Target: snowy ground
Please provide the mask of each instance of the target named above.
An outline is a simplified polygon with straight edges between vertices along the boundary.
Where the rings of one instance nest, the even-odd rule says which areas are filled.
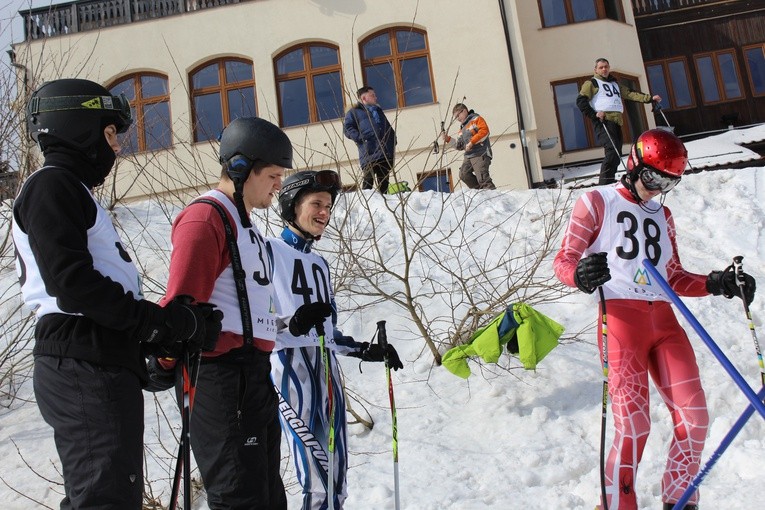
[[[598,500],[601,373],[596,345],[596,304],[591,296],[575,293],[537,308],[565,325],[564,341],[532,372],[521,370],[519,362],[504,355],[500,367],[470,363],[474,374],[466,381],[433,364],[413,326],[392,303],[383,303],[363,313],[354,313],[349,297],[339,299],[341,328],[361,341],[371,338],[377,320],[387,319],[388,337],[401,354],[406,368],[392,374],[398,411],[400,489],[402,508],[410,510],[455,510],[547,508],[592,509]],[[680,255],[687,269],[701,273],[726,267],[734,255],[743,255],[745,269],[765,288],[765,168],[746,168],[691,174],[665,199],[677,222]],[[31,380],[19,387],[19,400],[0,402],[0,500],[4,509],[57,508],[61,490],[58,462],[50,430],[40,417],[31,395]],[[349,390],[364,399],[366,409],[377,425],[370,431],[359,424],[350,426],[349,510],[392,509],[394,494],[390,415],[384,367],[366,363],[361,374],[355,359],[342,360]],[[702,484],[702,509],[749,509],[765,491],[765,420],[756,413]],[[740,301],[708,296],[684,301],[752,387],[759,388],[759,373],[754,347]],[[748,403],[692,329],[687,327],[696,350],[711,415],[710,431],[704,458],[708,458]],[[156,400],[146,395],[146,441],[155,451],[147,460],[153,491],[167,502],[168,478],[177,445],[168,439],[181,425],[168,394]],[[670,431],[668,415],[656,393],[652,392],[652,430],[636,484],[641,510],[657,509],[660,505],[660,483]],[[524,205],[540,216],[549,211],[560,190],[536,190],[517,192],[492,191],[493,197],[472,211],[476,226],[494,220],[502,227],[508,213]],[[131,223],[131,215],[151,224],[154,238],[166,243],[167,221],[155,205],[140,204],[116,212],[128,232],[141,230]],[[453,207],[472,192],[459,192],[444,201],[442,195],[427,193],[411,204],[412,214],[433,214],[434,209]],[[136,258],[148,262],[147,270],[158,281],[166,278],[165,259],[138,245]],[[719,142],[714,154],[740,150],[726,141],[690,142],[691,157]],[[761,293],[751,306],[758,334],[762,331],[765,301]],[[290,491],[290,508],[299,508],[300,500],[290,467],[284,476]],[[538,222],[519,223],[520,229],[539,229]],[[496,249],[480,240],[476,251]],[[551,263],[540,270],[551,278]],[[585,331],[578,342],[570,338],[578,331]],[[2,282],[12,282],[13,275],[3,274]],[[563,191],[577,197],[581,190]],[[160,405],[167,417],[156,414]],[[375,195],[373,205],[383,200]]]

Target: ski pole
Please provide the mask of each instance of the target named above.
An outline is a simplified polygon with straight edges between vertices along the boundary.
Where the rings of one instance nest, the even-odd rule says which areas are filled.
[[[745,280],[742,262],[744,256],[737,256],[733,258],[733,264],[734,272],[741,296],[746,317],[748,322],[748,326],[751,333],[757,356],[760,370],[762,385],[765,386],[765,366],[756,334],[752,317],[749,306],[747,303],[744,291]]]
[[[739,388],[765,420],[765,405],[736,369],[687,307],[673,290],[665,279],[651,263],[648,259],[644,259],[643,264],[652,278],[659,284],[666,294],[681,312],[714,355]]]
[[[323,325],[320,323],[315,326],[319,339],[325,376],[325,384],[327,388],[328,398],[328,414],[329,418],[328,437],[328,462],[327,493],[328,503],[327,508],[331,510],[335,508],[334,496],[335,492],[334,469],[335,435],[335,411],[332,379],[330,365],[330,358],[325,343],[325,331]]]
[[[605,474],[605,447],[607,416],[608,390],[608,374],[609,370],[608,365],[607,328],[606,302],[602,286],[598,288],[601,307],[601,353],[603,376],[603,386],[602,397],[601,420],[600,451],[600,474],[602,505],[603,510],[608,510]]]
[[[656,101],[652,101],[653,111],[659,111],[664,121],[667,128],[671,131],[675,130],[670,124],[666,116],[660,103]],[[691,171],[696,172],[696,169],[692,166],[690,162],[690,157],[687,163]]]
[[[679,500],[674,505],[673,510],[682,510],[692,495],[698,488],[717,461],[722,455],[749,419],[754,414],[754,407],[750,403],[743,413],[723,439],[721,443],[713,453],[685,491]],[[765,386],[758,392],[758,398],[762,399],[765,398]]]
[[[629,171],[621,155],[621,148],[617,148],[615,143],[610,133],[607,128],[603,119],[600,119],[601,124],[612,146],[616,152],[619,156],[620,162],[621,164],[627,172]]]
[[[663,109],[660,104],[660,103],[656,101],[652,101],[653,109],[655,111],[659,111],[659,112],[663,118],[664,121],[667,128],[671,128],[671,126],[666,116],[663,111]]]
[[[395,510],[400,510],[400,493],[399,478],[398,455],[397,420],[393,384],[391,376],[389,357],[387,349],[388,345],[385,325],[386,321],[377,321],[377,327],[378,339],[384,353],[384,359],[391,411],[392,425],[392,444],[393,452],[394,476]]]
[[[182,473],[184,489],[184,509],[191,509],[190,442],[190,415],[194,397],[195,388],[200,362],[200,353],[198,352],[192,355],[187,351],[185,351],[181,369],[183,389],[181,414],[182,420],[182,429],[179,444],[179,448],[171,494],[171,499],[169,509],[173,510],[177,508],[178,493],[180,488],[180,479]]]

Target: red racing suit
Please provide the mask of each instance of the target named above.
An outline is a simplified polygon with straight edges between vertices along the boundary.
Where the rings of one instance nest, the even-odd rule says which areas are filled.
[[[575,286],[574,275],[580,258],[598,252],[606,252],[612,279],[602,286],[606,300],[608,371],[608,385],[615,430],[615,437],[607,458],[605,475],[608,508],[612,510],[634,510],[638,508],[634,487],[638,468],[650,429],[650,417],[648,379],[650,377],[670,412],[674,430],[662,483],[663,502],[677,502],[698,471],[708,425],[708,413],[694,352],[686,334],[677,321],[668,298],[643,268],[642,261],[648,257],[678,295],[695,297],[708,295],[705,276],[688,272],[682,267],[677,251],[675,226],[670,210],[653,200],[638,205],[624,185],[591,190],[577,200],[559,252],[554,261],[555,275],[566,285]],[[689,503],[697,503],[697,491]]]

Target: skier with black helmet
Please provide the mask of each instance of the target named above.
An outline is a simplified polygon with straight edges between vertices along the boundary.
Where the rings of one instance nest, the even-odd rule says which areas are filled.
[[[234,119],[221,133],[219,154],[222,167],[218,186],[189,204],[174,221],[171,235],[172,245],[167,292],[162,303],[184,294],[194,296],[197,300],[215,303],[224,313],[223,327],[214,351],[203,353],[196,383],[190,420],[191,447],[206,490],[208,506],[213,509],[257,509],[280,510],[287,508],[286,494],[280,475],[280,453],[281,431],[278,418],[277,399],[270,377],[270,354],[274,346],[277,328],[273,304],[273,257],[265,239],[250,220],[251,210],[268,208],[280,188],[285,169],[292,167],[292,145],[286,134],[277,126],[261,118],[248,117]],[[181,394],[181,378],[174,373],[175,359],[152,359],[149,366],[158,385],[169,389],[174,383]]]
[[[303,489],[303,510],[341,509],[346,498],[346,474],[348,462],[344,392],[336,354],[353,356],[365,361],[383,362],[387,353],[392,369],[404,368],[395,349],[389,344],[386,352],[380,345],[354,341],[352,337],[344,336],[337,328],[337,313],[329,266],[326,260],[312,249],[327,227],[333,206],[341,190],[340,180],[336,171],[300,171],[285,179],[279,198],[280,215],[286,224],[280,238],[268,238],[274,254],[275,293],[277,313],[290,327],[278,333],[272,360],[272,375],[280,400],[280,417],[294,461],[295,473]],[[330,427],[329,398],[334,406],[334,427]],[[329,453],[329,434],[333,434],[334,454]],[[329,472],[333,472],[333,489],[328,489]],[[330,505],[327,500],[329,491],[334,493],[334,502]],[[327,373],[330,378],[329,384],[324,383]],[[322,353],[322,343],[327,350]]]
[[[116,135],[125,132],[131,124],[131,108],[125,96],[113,96],[102,85],[83,79],[62,79],[44,83],[32,95],[27,108],[27,129],[44,154],[44,166],[28,176],[14,202],[12,232],[17,255],[16,260],[24,301],[36,312],[33,385],[37,403],[44,420],[52,427],[63,474],[65,495],[60,508],[82,508],[141,509],[143,498],[143,400],[141,388],[149,382],[144,354],[153,351],[175,356],[187,349],[198,349],[220,330],[220,316],[209,313],[211,308],[192,305],[186,300],[169,302],[165,308],[143,299],[140,275],[113,226],[110,217],[93,194],[93,189],[105,181],[121,148]]]
[[[686,147],[673,133],[655,128],[640,135],[630,153],[627,172],[616,186],[603,187],[586,193],[577,200],[560,250],[554,261],[555,274],[563,283],[589,293],[601,288],[601,327],[604,306],[608,331],[599,337],[601,353],[604,335],[606,340],[608,386],[615,429],[615,437],[605,464],[605,490],[608,510],[638,509],[635,487],[638,467],[650,428],[649,375],[671,415],[674,432],[662,481],[662,499],[665,509],[671,509],[697,474],[708,428],[708,413],[693,348],[672,310],[669,298],[642,268],[643,259],[649,259],[680,296],[699,297],[709,295],[740,296],[733,271],[714,271],[707,275],[691,273],[683,268],[677,251],[676,230],[671,212],[663,203],[666,194],[680,182],[688,162]],[[745,274],[744,292],[748,303],[754,298],[756,284],[752,277]],[[696,491],[686,509],[697,509],[698,495]]]

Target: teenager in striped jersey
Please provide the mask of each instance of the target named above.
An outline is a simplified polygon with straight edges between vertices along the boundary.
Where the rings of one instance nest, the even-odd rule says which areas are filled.
[[[721,294],[729,298],[740,293],[732,270],[714,271],[707,275],[693,273],[684,269],[678,255],[675,224],[670,209],[663,205],[664,196],[679,183],[687,164],[687,150],[675,134],[655,128],[640,135],[630,153],[627,172],[618,185],[597,188],[582,195],[576,202],[560,249],[554,261],[555,274],[563,283],[589,293],[601,287],[605,298],[607,324],[608,386],[616,433],[604,469],[609,510],[633,510],[638,508],[635,487],[637,470],[650,429],[648,381],[650,377],[670,412],[674,430],[662,483],[662,498],[665,509],[673,507],[697,473],[708,427],[708,412],[693,349],[686,334],[674,315],[669,299],[642,267],[643,259],[649,259],[678,295],[692,297]],[[745,274],[744,292],[748,303],[754,298],[755,280]],[[697,509],[698,491],[685,509]]]
[[[327,171],[300,171],[285,179],[279,198],[280,214],[286,225],[279,238],[269,238],[274,257],[274,281],[277,316],[290,318],[290,329],[279,331],[272,359],[272,374],[279,398],[280,419],[291,451],[297,478],[303,489],[303,510],[342,509],[347,495],[346,478],[348,456],[346,434],[345,401],[337,354],[356,357],[364,361],[382,362],[387,354],[391,368],[397,370],[403,366],[395,349],[389,344],[386,352],[378,343],[358,342],[336,330],[337,315],[329,266],[323,257],[312,250],[314,242],[320,239],[329,221],[332,207],[340,191],[340,181],[337,172]],[[328,506],[329,439],[330,434],[329,393],[325,380],[325,365],[321,348],[322,341],[326,347],[332,400],[334,408],[334,503]]]

